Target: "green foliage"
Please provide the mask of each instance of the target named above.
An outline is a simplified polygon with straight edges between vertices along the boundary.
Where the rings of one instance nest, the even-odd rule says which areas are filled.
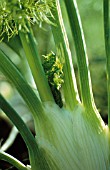
[[[16,34],[18,34],[18,31],[27,32],[29,32],[29,30],[27,26],[27,22],[30,23],[35,24],[35,23],[39,24],[44,21],[48,23],[51,23],[49,19],[50,16],[52,16],[51,13],[51,9],[53,6],[53,2],[50,0],[37,0],[39,1],[34,0],[28,1],[30,0],[12,0],[10,4],[10,0],[1,0],[0,3],[0,39],[2,40],[4,36],[5,32],[7,34],[8,38],[8,39],[15,35]]]

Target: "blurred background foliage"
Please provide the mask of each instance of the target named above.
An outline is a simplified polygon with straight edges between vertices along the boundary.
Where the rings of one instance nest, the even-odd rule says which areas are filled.
[[[91,75],[92,80],[93,90],[94,95],[96,104],[103,118],[107,121],[107,98],[106,71],[106,58],[105,53],[104,38],[103,19],[103,1],[99,0],[91,0],[85,1],[87,0],[81,0],[83,1],[78,0],[79,8],[83,26],[86,42],[87,46],[87,50],[89,59]]]
[[[77,0],[78,5],[83,27],[86,42],[91,74],[93,89],[95,100],[97,107],[101,114],[104,120],[107,122],[107,98],[106,77],[106,60],[104,46],[103,20],[103,1],[99,0]],[[0,48],[4,48],[6,52],[17,66],[18,68],[22,73],[30,85],[35,91],[37,94],[36,88],[31,75],[25,56],[24,52],[22,48],[21,43],[18,36],[11,38],[8,42],[6,37],[6,39],[4,39],[4,42],[0,43]],[[50,51],[54,51],[55,53],[55,49],[52,35],[50,26],[44,23],[43,23],[39,26],[37,25],[33,26],[34,31],[36,39],[37,39],[38,47],[39,52],[40,56],[48,54]],[[0,77],[0,90],[1,92],[17,110],[17,111],[22,113],[21,108],[23,108],[23,112],[28,112],[26,107],[25,104],[22,105],[21,99],[19,95],[14,88],[10,81],[5,78],[1,72]],[[68,23],[68,19],[63,2],[63,0],[61,3],[65,25],[69,39],[71,49],[74,63],[75,72],[77,77],[78,77],[78,72],[75,53],[74,44],[71,34],[71,30],[69,25]],[[18,105],[20,106],[22,107],[18,107]]]

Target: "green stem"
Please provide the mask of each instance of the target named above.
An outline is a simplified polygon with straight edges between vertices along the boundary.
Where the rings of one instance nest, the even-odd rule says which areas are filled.
[[[63,67],[64,75],[64,82],[63,86],[64,96],[67,109],[68,108],[72,110],[73,110],[76,105],[78,102],[79,98],[77,88],[75,76],[73,67],[72,63],[72,59],[71,52],[69,46],[69,44],[66,32],[64,25],[62,16],[61,11],[59,0],[56,0],[56,6],[52,11],[53,15],[55,19],[55,20],[53,18],[53,23],[55,22],[56,26],[53,25],[51,26],[54,38],[55,43],[57,48],[60,52],[61,53],[62,61],[64,60],[64,69]]]
[[[0,159],[8,162],[18,169],[21,170],[28,170],[26,166],[18,160],[12,156],[2,151],[0,151]]]
[[[1,94],[0,97],[0,106],[1,108],[4,112],[9,118],[17,128],[18,129],[26,144],[26,145],[28,148],[30,160],[31,165],[32,169],[33,170],[38,170],[45,169],[43,170],[47,169],[46,170],[48,169],[48,167],[46,163],[45,159],[44,159],[42,154],[41,151],[40,151],[35,139],[34,138],[32,134],[24,122],[19,115],[10,105],[4,98]]]
[[[19,32],[20,37],[26,56],[28,62],[34,79],[40,96],[41,100],[41,101],[45,102],[46,101],[54,101],[51,91],[46,78],[42,65],[40,58],[38,54],[37,47],[37,43],[36,45],[35,39],[32,33],[32,30],[29,31],[31,32],[25,33]]]
[[[66,5],[67,11],[69,18],[70,24],[72,31],[73,36],[76,50],[78,65],[80,80],[81,91],[81,95],[82,101],[85,107],[89,109],[95,107],[93,96],[91,82],[89,69],[88,60],[86,49],[86,46],[83,32],[82,27],[80,16],[79,14],[77,5],[76,0],[64,0]]]
[[[23,98],[24,100],[27,104],[34,117],[35,118],[41,116],[42,112],[43,114],[43,109],[41,104],[37,97],[31,88],[24,79],[16,67],[6,55],[0,50],[0,69],[6,77],[10,79],[11,81],[15,86]]]
[[[110,130],[110,24],[109,9],[110,1],[108,0],[104,0],[103,3],[104,17],[104,28],[105,42],[106,57],[107,67],[107,80],[108,94],[108,125]]]

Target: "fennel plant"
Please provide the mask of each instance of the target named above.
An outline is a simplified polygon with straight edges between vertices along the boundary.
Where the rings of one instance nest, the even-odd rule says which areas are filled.
[[[110,170],[110,92],[110,37],[109,14],[109,0],[103,0],[104,26],[105,42],[105,46],[107,62],[108,101],[108,125],[105,125],[95,105],[94,100],[89,69],[88,59],[82,26],[76,0],[64,0],[65,5],[74,41],[76,52],[80,83],[81,99],[80,99],[75,76],[71,52],[65,27],[61,9],[61,0],[23,0],[0,0],[0,33],[1,41],[4,41],[7,36],[10,43],[10,37],[14,37],[16,42],[16,35],[19,36],[25,54],[39,94],[39,97],[36,95],[16,66],[10,59],[4,48],[0,47],[0,70],[14,85],[26,103],[32,114],[34,121],[36,135],[35,138],[19,115],[6,100],[1,94],[0,97],[0,107],[18,129],[25,142],[28,149],[30,162],[30,166],[23,164],[13,157],[0,149],[0,158],[7,161],[20,170],[46,170],[50,169],[52,170],[56,169],[63,170]],[[56,48],[56,55],[52,52],[44,56],[44,62],[42,62],[38,52],[36,40],[33,31],[32,24],[40,24],[41,22],[45,22],[49,24],[51,28]]]

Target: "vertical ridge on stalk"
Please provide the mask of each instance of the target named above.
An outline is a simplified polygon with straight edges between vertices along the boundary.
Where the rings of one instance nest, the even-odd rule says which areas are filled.
[[[38,98],[33,91],[26,81],[24,79],[16,67],[6,55],[7,54],[3,53],[0,49],[0,69],[7,78],[9,78],[16,88],[20,94],[21,95],[28,106],[34,117],[39,117],[39,115],[42,115],[43,111],[43,109],[41,103]]]
[[[20,37],[26,56],[27,60],[31,70],[33,77],[39,93],[41,100],[41,101],[45,102],[46,101],[54,101],[51,91],[46,78],[42,65],[39,55],[38,56],[37,46],[34,39],[34,35],[32,33],[32,29],[31,31],[29,27],[30,32],[26,33],[19,32]]]
[[[78,66],[79,71],[80,81],[81,95],[82,101],[85,107],[89,109],[91,108],[91,109],[95,108],[94,98],[93,97],[91,81],[89,69],[88,58],[86,50],[86,45],[83,32],[81,21],[78,9],[76,0],[64,0],[65,2],[65,4],[69,18],[71,28],[76,50]]]
[[[63,69],[64,73],[64,83],[62,87],[64,92],[64,96],[67,109],[68,107],[72,111],[78,102],[79,101],[79,97],[76,82],[72,60],[71,52],[69,48],[69,44],[65,28],[63,21],[60,5],[59,0],[56,0],[56,8],[53,9],[52,12],[54,16],[55,20],[53,20],[53,24],[55,21],[56,25],[57,26],[51,26],[53,34],[56,47],[61,54],[61,57],[64,58],[64,65]]]

